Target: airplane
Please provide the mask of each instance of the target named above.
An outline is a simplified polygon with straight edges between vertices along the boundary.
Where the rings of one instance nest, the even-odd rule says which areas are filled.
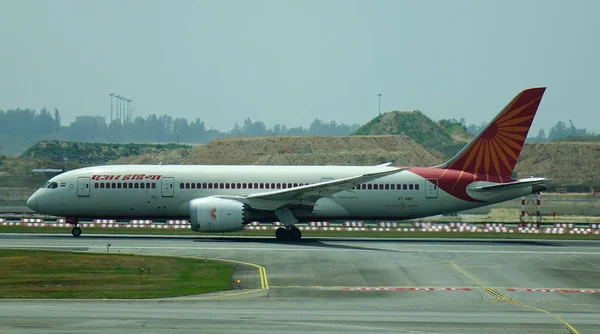
[[[406,220],[465,210],[501,202],[545,190],[544,178],[533,177],[518,179],[512,173],[546,88],[531,88],[522,91],[475,137],[449,161],[435,167],[401,167],[388,164],[373,166],[245,166],[222,165],[126,165],[87,167],[66,172],[53,177],[28,199],[27,204],[32,210],[45,214],[66,217],[66,221],[73,225],[72,236],[79,237],[82,231],[78,224],[81,219],[106,218],[123,219],[140,218],[189,219],[192,230],[198,232],[220,232],[241,231],[246,224],[255,221],[280,221],[283,226],[277,229],[275,235],[277,240],[301,240],[301,232],[296,226],[297,222],[335,220]]]

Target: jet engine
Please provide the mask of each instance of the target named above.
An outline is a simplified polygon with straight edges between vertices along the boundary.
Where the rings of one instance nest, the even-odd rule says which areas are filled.
[[[190,201],[190,218],[192,230],[198,232],[222,232],[241,231],[244,224],[248,223],[249,219],[249,210],[247,205],[238,201],[234,200],[210,197],[205,198],[201,198]]]

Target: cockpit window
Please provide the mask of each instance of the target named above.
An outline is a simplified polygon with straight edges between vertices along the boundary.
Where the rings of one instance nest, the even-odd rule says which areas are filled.
[[[46,188],[50,183],[51,182],[47,182],[40,187],[41,188]]]
[[[48,186],[47,187],[47,188],[54,189],[58,187],[58,186],[57,182],[50,182]]]

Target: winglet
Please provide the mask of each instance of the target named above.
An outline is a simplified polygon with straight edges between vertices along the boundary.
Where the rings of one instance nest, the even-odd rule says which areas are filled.
[[[454,157],[446,163],[438,167],[480,174],[485,174],[506,177],[511,176],[536,113],[546,88],[531,88],[521,92],[472,140]]]

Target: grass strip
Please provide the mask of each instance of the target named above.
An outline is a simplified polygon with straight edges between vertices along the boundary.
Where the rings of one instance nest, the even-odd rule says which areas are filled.
[[[168,297],[197,294],[227,290],[231,288],[230,280],[234,268],[228,264],[190,259],[119,254],[106,254],[27,250],[0,249],[0,298],[12,298],[97,299],[104,298],[111,299],[122,298],[127,299]]]

